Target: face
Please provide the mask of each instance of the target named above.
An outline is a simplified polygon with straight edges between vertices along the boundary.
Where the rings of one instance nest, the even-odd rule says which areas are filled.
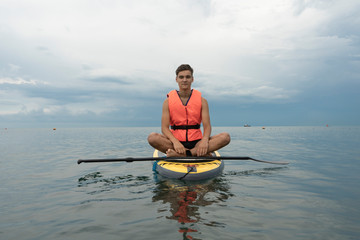
[[[191,85],[193,81],[194,80],[192,75],[190,71],[188,70],[183,71],[179,72],[176,78],[176,82],[178,83],[179,87],[180,88],[184,89],[185,88],[191,88]]]

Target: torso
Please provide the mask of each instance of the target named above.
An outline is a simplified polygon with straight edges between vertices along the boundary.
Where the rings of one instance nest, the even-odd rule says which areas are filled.
[[[185,106],[189,98],[190,97],[180,97],[181,100],[184,106]]]
[[[169,100],[168,103],[169,107],[170,123],[171,126],[193,126],[200,125],[202,121],[201,115],[202,103],[202,99],[201,94],[198,90],[193,90],[189,92],[178,92],[174,90],[168,93]],[[197,140],[202,138],[202,134],[200,128],[194,129],[171,129],[171,131],[175,137],[180,141],[192,141]]]
[[[183,105],[186,106],[188,101],[190,97],[192,92],[190,90],[190,93],[186,94],[181,94],[179,91],[178,94],[180,99]],[[184,95],[186,96],[181,96]]]

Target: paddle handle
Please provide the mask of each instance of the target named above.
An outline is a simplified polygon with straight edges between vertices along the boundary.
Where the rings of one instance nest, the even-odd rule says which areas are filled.
[[[84,162],[85,163],[106,162],[124,162],[145,161],[155,161],[162,160],[172,162],[183,162],[187,163],[196,162],[207,162],[215,160],[250,160],[258,162],[273,164],[284,165],[290,164],[287,162],[275,162],[255,159],[250,157],[226,156],[214,156],[212,157],[157,157],[135,158],[129,157],[125,158],[103,159],[80,159],[76,162],[79,164]]]

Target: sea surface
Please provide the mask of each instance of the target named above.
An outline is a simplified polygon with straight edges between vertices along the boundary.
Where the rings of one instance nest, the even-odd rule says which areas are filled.
[[[162,179],[152,171],[152,162],[83,163],[78,166],[77,159],[96,158],[151,157],[153,150],[147,143],[147,135],[154,131],[159,132],[160,128],[129,128],[25,129],[0,129],[0,240],[43,239],[85,239],[247,239],[261,240],[278,239],[344,240],[360,238],[360,127],[324,127],[214,127],[212,133],[229,132],[232,138],[231,144],[219,151],[222,156],[246,156],[269,161],[286,161],[291,164],[285,166],[238,160],[226,161],[223,174],[210,180],[199,182],[184,182],[177,180]]]

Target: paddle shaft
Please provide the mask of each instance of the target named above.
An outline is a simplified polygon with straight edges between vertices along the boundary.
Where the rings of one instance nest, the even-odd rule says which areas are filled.
[[[262,160],[258,160],[250,157],[226,156],[215,156],[213,157],[156,157],[134,158],[130,157],[126,158],[122,158],[104,159],[79,159],[77,163],[79,164],[84,162],[85,163],[109,162],[124,162],[145,161],[155,161],[162,160],[170,162],[181,162],[185,163],[202,162],[207,162],[215,160],[248,160],[265,163],[283,165],[290,164],[287,162],[274,162]]]

